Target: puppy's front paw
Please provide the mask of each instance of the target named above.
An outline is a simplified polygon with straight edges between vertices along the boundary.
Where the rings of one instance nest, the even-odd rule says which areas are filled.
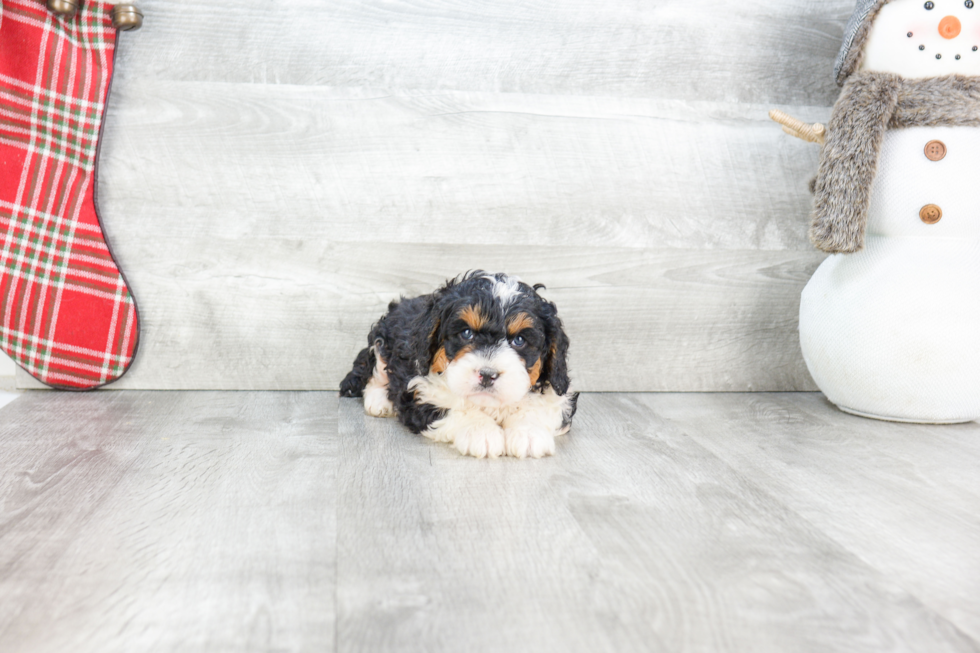
[[[505,450],[505,442],[504,431],[494,424],[482,426],[477,426],[461,431],[455,435],[454,445],[460,453],[478,458],[496,458],[503,455]]]
[[[368,384],[363,393],[364,408],[366,413],[375,417],[381,417],[383,418],[395,416],[395,411],[394,406],[387,396],[387,388],[374,386]]]
[[[555,451],[555,439],[551,432],[547,430],[524,425],[516,425],[505,430],[506,451],[508,455],[519,458],[531,457],[536,458],[553,455]]]

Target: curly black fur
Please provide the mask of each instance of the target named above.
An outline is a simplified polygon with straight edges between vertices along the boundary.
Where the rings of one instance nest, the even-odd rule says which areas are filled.
[[[342,382],[340,388],[340,397],[362,397],[366,386],[373,373],[376,363],[376,357],[371,348],[365,348],[359,352],[354,362],[353,369],[345,378]]]
[[[566,361],[569,344],[555,305],[538,295],[538,288],[516,281],[517,290],[506,304],[493,294],[495,281],[507,281],[506,274],[491,275],[481,270],[473,270],[450,280],[432,294],[391,302],[386,313],[372,328],[368,336],[368,346],[357,355],[352,370],[341,383],[341,397],[360,397],[377,365],[385,364],[388,378],[387,393],[401,422],[416,434],[426,430],[432,422],[445,416],[445,410],[418,401],[408,385],[415,377],[428,375],[438,355],[451,360],[464,346],[476,347],[491,345],[507,337],[507,319],[522,312],[533,317],[534,326],[520,332],[526,343],[519,352],[529,370],[539,363],[540,373],[532,390],[542,392],[550,385],[558,395],[565,395],[570,384]],[[486,323],[468,342],[464,343],[457,336],[466,327],[459,315],[468,307],[478,308]],[[570,425],[577,403],[573,400],[566,421]]]

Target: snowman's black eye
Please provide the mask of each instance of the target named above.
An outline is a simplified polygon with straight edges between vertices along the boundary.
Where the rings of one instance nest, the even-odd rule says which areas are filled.
[[[975,6],[973,0],[966,0],[964,4],[966,8],[971,9]]]
[[[933,2],[929,1],[931,2],[926,2],[924,6],[926,10],[932,10],[935,6]]]
[[[913,34],[912,32],[908,32],[907,35],[908,38],[912,38]]]

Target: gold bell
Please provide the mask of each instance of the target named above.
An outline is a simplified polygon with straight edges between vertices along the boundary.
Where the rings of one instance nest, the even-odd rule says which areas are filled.
[[[112,14],[113,26],[120,31],[129,31],[138,29],[142,26],[143,18],[143,14],[134,4],[124,3],[120,3],[113,7]],[[49,0],[49,2],[54,1],[58,0]]]
[[[50,11],[55,14],[70,19],[76,14],[79,6],[79,0],[47,0],[47,6]]]

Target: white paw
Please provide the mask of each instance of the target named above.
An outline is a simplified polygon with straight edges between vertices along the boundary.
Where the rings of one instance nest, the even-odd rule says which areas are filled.
[[[391,417],[395,415],[395,410],[392,402],[388,399],[386,387],[374,387],[369,383],[365,389],[363,397],[364,401],[364,408],[366,413],[375,417]]]
[[[476,426],[456,433],[453,444],[460,453],[478,458],[496,458],[503,455],[505,450],[505,438],[502,429],[494,425]]]
[[[426,430],[421,433],[423,436],[438,442],[452,443],[454,439],[454,434],[451,429],[446,427],[444,423],[438,421],[434,423]]]
[[[519,425],[506,429],[505,433],[506,449],[508,455],[519,458],[531,457],[536,458],[553,455],[555,451],[555,439],[551,432],[544,429]]]

